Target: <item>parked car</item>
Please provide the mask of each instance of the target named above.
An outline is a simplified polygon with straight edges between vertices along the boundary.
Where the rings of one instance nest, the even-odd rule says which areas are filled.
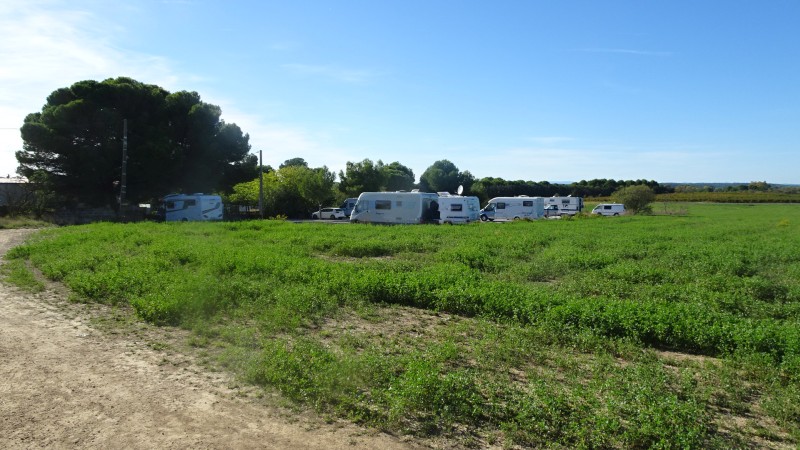
[[[625,213],[625,208],[623,204],[613,203],[609,203],[607,204],[599,204],[592,210],[591,214],[598,214],[606,216],[618,216]]]
[[[316,220],[321,219],[329,219],[334,220],[347,218],[342,209],[333,207],[328,207],[312,213],[311,217]]]

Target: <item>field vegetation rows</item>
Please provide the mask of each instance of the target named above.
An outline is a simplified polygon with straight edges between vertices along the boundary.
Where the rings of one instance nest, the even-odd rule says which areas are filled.
[[[800,203],[800,194],[787,192],[773,191],[741,191],[723,192],[679,192],[655,195],[658,201],[669,202],[708,202],[731,203]]]
[[[789,205],[682,204],[683,215],[592,217],[507,223],[478,223],[462,226],[391,226],[304,224],[282,222],[97,224],[46,230],[8,255],[15,267],[30,263],[48,278],[65,283],[79,300],[128,305],[143,320],[193,329],[192,345],[203,348],[211,361],[244,379],[325,414],[396,432],[458,438],[462,444],[578,448],[670,448],[793,447],[800,443],[800,207]]]

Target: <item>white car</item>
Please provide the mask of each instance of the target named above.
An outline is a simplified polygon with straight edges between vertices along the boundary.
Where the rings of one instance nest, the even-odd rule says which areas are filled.
[[[314,212],[311,216],[313,220],[326,219],[337,220],[347,218],[342,209],[333,207],[329,207],[327,208],[322,208],[321,210]]]
[[[618,216],[625,213],[625,208],[623,204],[615,203],[609,203],[607,204],[599,204],[590,212],[593,214],[598,214],[606,216]]]

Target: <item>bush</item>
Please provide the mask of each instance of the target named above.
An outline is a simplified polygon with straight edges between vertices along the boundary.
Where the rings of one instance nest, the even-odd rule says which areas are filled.
[[[655,193],[651,188],[645,185],[635,185],[622,188],[616,191],[612,195],[612,199],[616,202],[624,204],[626,209],[634,214],[652,214],[652,208],[650,204],[655,200]]]

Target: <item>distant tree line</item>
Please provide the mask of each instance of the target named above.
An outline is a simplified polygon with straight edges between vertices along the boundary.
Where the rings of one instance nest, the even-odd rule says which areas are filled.
[[[604,197],[609,196],[620,189],[628,186],[643,185],[649,187],[656,193],[664,193],[671,192],[672,188],[661,185],[655,181],[641,180],[624,180],[602,179],[584,180],[568,184],[555,184],[544,181],[539,182],[529,181],[507,181],[500,178],[493,178],[489,177],[477,181],[472,187],[472,194],[481,198],[482,202],[494,197],[524,195],[546,197],[555,196]]]
[[[800,194],[800,186],[773,185],[763,181],[753,181],[748,184],[723,183],[711,184],[682,184],[674,186],[674,193],[686,194],[687,193],[699,193],[722,192],[732,193],[739,192],[767,192],[789,194]]]

